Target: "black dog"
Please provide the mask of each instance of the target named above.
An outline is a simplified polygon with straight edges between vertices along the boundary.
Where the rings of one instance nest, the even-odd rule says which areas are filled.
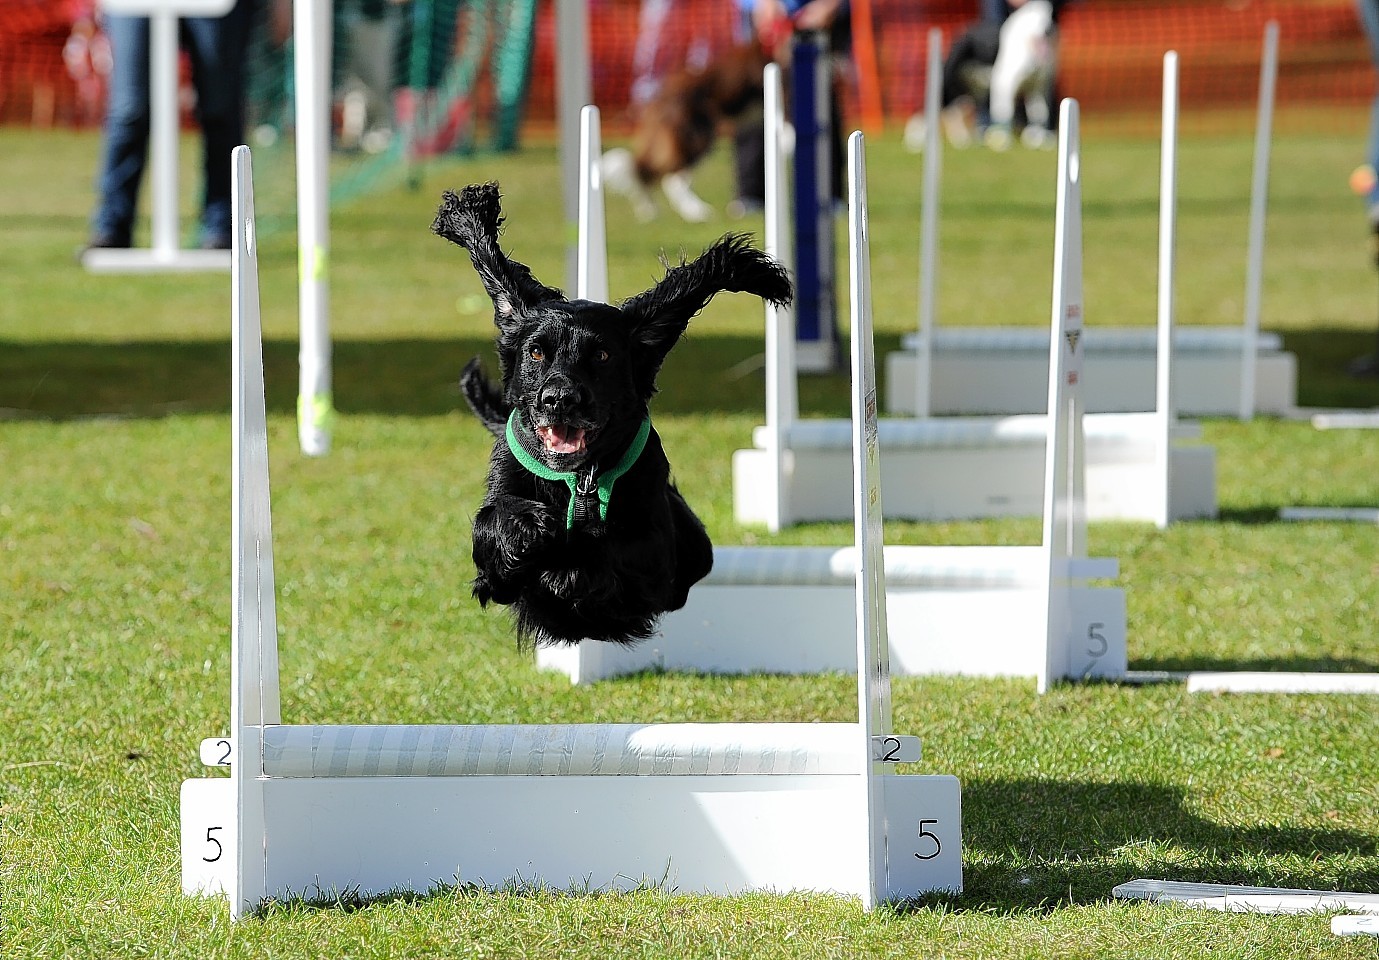
[[[467,365],[460,381],[470,407],[495,437],[485,498],[473,521],[474,595],[485,607],[489,601],[514,606],[519,637],[540,644],[574,643],[586,638],[625,643],[649,638],[661,614],[684,606],[690,587],[711,570],[713,549],[703,526],[671,482],[669,463],[647,413],[660,366],[693,317],[719,291],[748,291],[780,305],[790,302],[791,286],[786,271],[739,236],[724,236],[695,261],[669,269],[660,284],[616,306],[567,298],[536,280],[527,266],[506,257],[496,242],[502,219],[497,185],[491,184],[445,193],[432,230],[466,249],[494,305],[502,388],[486,379],[476,358]]]

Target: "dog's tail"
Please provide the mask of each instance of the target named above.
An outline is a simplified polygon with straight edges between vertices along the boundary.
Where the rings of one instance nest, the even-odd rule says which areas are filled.
[[[497,438],[503,437],[506,423],[512,409],[495,384],[484,375],[479,358],[475,356],[463,369],[459,381],[466,403],[485,428]]]
[[[503,220],[497,183],[465,186],[459,194],[448,190],[443,193],[442,201],[432,225],[433,232],[467,250],[474,266],[495,306],[496,316],[500,320],[525,313],[536,304],[564,298],[561,291],[547,286],[535,279],[527,266],[506,256],[498,245],[497,238]]]

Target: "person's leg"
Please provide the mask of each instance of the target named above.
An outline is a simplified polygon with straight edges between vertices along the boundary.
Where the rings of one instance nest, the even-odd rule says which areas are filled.
[[[192,78],[197,94],[197,119],[202,131],[203,149],[203,188],[200,245],[211,247],[228,247],[231,228],[231,152],[244,141],[244,62],[254,3],[250,0],[239,0],[229,13],[219,18],[185,18],[182,23],[192,65]]]
[[[103,19],[103,28],[109,40],[112,60],[100,166],[97,181],[98,202],[91,221],[91,244],[97,246],[130,247],[140,188],[146,162],[150,130],[149,86],[149,23],[147,18],[110,15]]]

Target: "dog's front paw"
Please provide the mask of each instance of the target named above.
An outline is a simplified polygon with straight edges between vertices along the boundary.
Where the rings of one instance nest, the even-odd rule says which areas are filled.
[[[500,503],[482,508],[476,516],[473,530],[474,558],[481,575],[486,575],[492,584],[518,577],[539,565],[542,558],[557,541],[563,531],[549,511],[535,503]]]

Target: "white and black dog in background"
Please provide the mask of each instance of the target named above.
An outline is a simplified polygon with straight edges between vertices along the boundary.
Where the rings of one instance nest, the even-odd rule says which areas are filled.
[[[671,207],[687,222],[705,222],[712,214],[712,208],[691,189],[692,168],[712,149],[724,121],[735,119],[752,109],[759,109],[763,98],[763,69],[770,59],[759,43],[731,47],[700,68],[687,68],[669,75],[638,113],[631,149],[616,148],[606,151],[601,159],[601,171],[607,188],[628,197],[639,220],[646,221],[655,217],[657,208],[650,188],[659,185]]]

